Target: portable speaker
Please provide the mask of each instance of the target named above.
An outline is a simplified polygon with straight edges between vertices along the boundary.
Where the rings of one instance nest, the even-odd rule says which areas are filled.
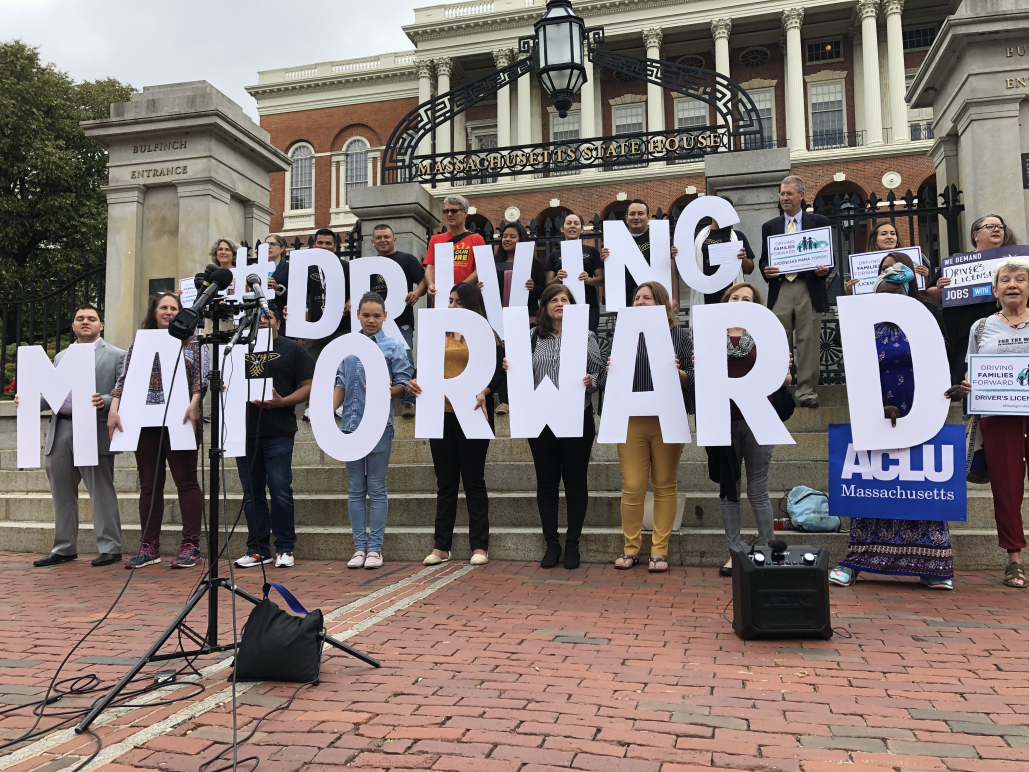
[[[832,637],[830,614],[828,576],[829,553],[824,549],[807,545],[789,547],[783,539],[776,539],[771,547],[755,547],[749,552],[733,550],[732,557],[733,599],[733,629],[744,640],[759,638]]]

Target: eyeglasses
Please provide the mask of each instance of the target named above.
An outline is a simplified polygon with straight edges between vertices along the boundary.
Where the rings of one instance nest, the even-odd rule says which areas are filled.
[[[985,224],[980,226],[977,230],[986,230],[994,232],[1006,231],[1006,226],[1002,224]]]
[[[454,215],[465,210],[457,208],[453,208],[451,209],[443,209],[442,212],[443,214]]]

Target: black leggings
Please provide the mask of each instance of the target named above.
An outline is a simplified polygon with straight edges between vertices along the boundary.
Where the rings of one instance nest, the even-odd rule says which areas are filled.
[[[488,498],[484,477],[485,462],[490,440],[466,438],[454,413],[444,412],[443,438],[429,440],[437,482],[437,512],[435,522],[434,549],[450,552],[456,520],[459,482],[463,482],[469,516],[469,541],[471,550],[488,550],[489,539]]]
[[[533,457],[537,479],[537,503],[544,537],[548,545],[558,544],[558,522],[559,484],[563,476],[567,509],[567,522],[566,543],[577,543],[580,537],[588,506],[588,488],[587,477],[595,430],[593,411],[591,406],[584,410],[583,437],[557,438],[549,427],[545,427],[539,437],[528,440]]]

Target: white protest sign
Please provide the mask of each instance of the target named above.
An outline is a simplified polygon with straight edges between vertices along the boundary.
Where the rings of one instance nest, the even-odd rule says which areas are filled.
[[[918,300],[899,294],[877,293],[863,298],[842,296],[838,298],[839,322],[854,448],[858,450],[875,450],[911,447],[924,444],[936,436],[946,421],[951,402],[944,394],[950,387],[950,373],[943,335],[932,313]],[[879,364],[874,327],[876,322],[890,322],[901,328],[910,343],[914,382],[918,385],[909,414],[897,419],[896,428],[883,414],[883,402],[879,376]]]
[[[485,318],[470,310],[458,308],[418,309],[419,353],[418,383],[423,391],[419,397],[416,418],[415,437],[419,439],[443,438],[444,398],[448,399],[466,437],[470,439],[493,439],[494,435],[484,413],[476,407],[476,396],[490,385],[496,370],[496,341],[493,329]],[[444,378],[444,366],[447,332],[455,332],[461,335],[468,350],[468,361],[464,370],[455,378]]]
[[[409,348],[395,320],[406,309],[407,278],[401,265],[388,257],[375,256],[357,258],[350,262],[351,293],[355,301],[351,305],[351,320],[352,330],[358,331],[362,328],[358,317],[360,297],[371,288],[371,276],[380,275],[388,288],[385,305],[387,316],[382,328],[386,336],[399,340],[405,348]]]
[[[257,246],[257,262],[251,265],[247,265],[247,249],[241,247],[237,252],[236,265],[231,269],[233,276],[233,283],[228,290],[224,290],[220,293],[237,302],[242,302],[245,296],[253,297],[253,293],[246,284],[246,277],[252,274],[257,275],[261,280],[262,291],[266,298],[272,298],[276,294],[268,288],[268,280],[276,269],[276,263],[269,260],[269,244],[262,243]]]
[[[288,285],[294,289],[290,294],[291,314],[288,322],[290,336],[305,339],[316,339],[329,336],[337,329],[343,316],[346,299],[346,278],[342,264],[335,254],[327,250],[315,248],[292,251],[289,262]],[[307,295],[308,277],[313,268],[320,270],[325,282],[323,314],[316,322],[309,321],[305,318],[309,300]]]
[[[92,396],[95,392],[95,348],[88,345],[72,345],[66,349],[57,365],[53,365],[42,346],[20,346],[17,351],[16,385],[19,402],[16,412],[17,434],[17,464],[19,468],[40,468],[40,398],[44,398],[54,414],[53,420],[58,420],[56,414],[70,393],[72,399],[73,457],[75,466],[94,466],[98,465],[97,426],[97,410],[92,404]]]
[[[652,220],[649,225],[650,253],[649,265],[623,221],[605,221],[603,233],[605,246],[609,249],[609,256],[604,262],[605,287],[608,311],[619,311],[625,308],[626,293],[625,274],[626,268],[637,285],[646,281],[658,281],[672,296],[674,279],[672,273],[669,234],[670,230],[668,220]],[[692,235],[689,246],[692,251]]]
[[[679,253],[679,258],[676,262],[677,269],[684,282],[693,290],[699,293],[711,294],[726,288],[735,282],[740,270],[740,260],[728,261],[720,265],[715,273],[709,276],[705,275],[695,259],[695,242],[697,225],[702,218],[709,217],[716,221],[720,227],[728,227],[739,223],[739,217],[734,208],[728,201],[717,196],[702,196],[690,202],[680,215],[676,225],[674,240]],[[731,242],[737,254],[742,245],[740,242]],[[711,249],[713,245],[709,245],[709,261],[712,254]]]
[[[316,442],[325,453],[338,461],[356,461],[369,455],[381,439],[387,423],[391,406],[389,370],[382,352],[370,338],[361,333],[349,333],[328,343],[316,363],[310,398],[310,420]],[[333,405],[333,391],[339,363],[351,355],[360,359],[366,378],[364,412],[358,428],[350,434],[343,433],[337,425]]]
[[[582,242],[577,240],[565,240],[560,243],[562,269],[566,271],[567,277],[561,281],[570,291],[576,303],[586,306],[585,283],[578,278],[584,270]]]
[[[769,266],[779,268],[782,274],[815,270],[819,265],[831,269],[834,265],[831,228],[827,226],[802,231],[771,236],[767,237],[767,247]]]
[[[110,447],[112,451],[136,451],[140,430],[145,427],[167,426],[171,450],[192,450],[197,448],[195,432],[189,422],[182,423],[190,402],[189,382],[180,341],[172,337],[166,329],[145,329],[136,331],[118,410],[124,431],[115,430]],[[165,404],[150,404],[146,402],[155,357],[158,357]],[[167,419],[165,424],[166,405]]]
[[[504,339],[503,308],[498,273],[493,267],[495,265],[492,248],[484,245],[477,245],[473,249],[476,266],[487,266],[484,270],[478,271],[478,280],[483,283],[482,294],[489,322],[502,340]]]
[[[516,244],[511,281],[511,286],[508,305],[512,307],[517,306],[527,306],[529,291],[525,285],[532,277],[532,263],[534,259],[535,242],[520,242]]]
[[[450,293],[455,284],[454,275],[454,242],[448,241],[435,244],[434,282],[436,287],[436,307],[446,308]]]
[[[738,275],[743,259],[739,257],[739,253],[743,248],[741,242],[730,242],[708,244],[708,261],[711,266],[720,266],[726,264],[732,264]]]
[[[548,424],[556,437],[581,437],[583,432],[583,414],[585,403],[585,386],[582,380],[587,373],[587,357],[589,306],[582,304],[564,305],[557,383],[546,377],[536,387],[532,362],[531,331],[529,327],[527,309],[523,307],[508,307],[504,312],[506,328],[511,332],[506,342],[507,372],[511,436],[518,438],[536,438]]]
[[[731,446],[731,421],[730,400],[736,403],[758,443],[762,445],[795,444],[793,439],[766,397],[781,387],[789,370],[790,349],[784,328],[772,311],[759,304],[742,302],[699,306],[691,310],[695,361],[696,399],[698,407],[696,418],[697,444],[707,446]],[[726,344],[727,328],[744,327],[756,343],[756,359],[750,372],[739,378],[729,378]]]
[[[190,308],[195,302],[198,295],[194,277],[189,277],[179,280],[179,286],[180,292],[179,299],[183,308]]]
[[[225,423],[223,442],[226,457],[233,458],[246,456],[246,431],[247,403],[252,400],[270,399],[272,395],[272,378],[247,379],[247,363],[248,345],[239,343],[230,351],[227,362],[223,366],[225,370],[224,377],[227,386],[222,399],[222,406]],[[256,353],[271,351],[272,345],[271,332],[269,328],[258,329],[257,342],[255,348]]]
[[[662,305],[625,308],[619,313],[612,346],[603,413],[597,439],[598,443],[625,443],[629,417],[634,416],[658,416],[663,442],[668,443],[690,443],[691,436],[665,309]],[[633,382],[640,334],[645,340],[654,389],[646,392],[633,392]]]
[[[874,292],[874,284],[878,276],[879,266],[884,258],[891,253],[898,252],[908,255],[915,266],[927,264],[919,247],[910,247],[851,254],[849,258],[851,279],[859,279],[859,283],[852,288],[853,295],[870,294]],[[925,278],[921,275],[916,273],[917,288],[921,290],[925,290]]]
[[[972,387],[968,399],[968,413],[988,415],[1029,415],[1029,356],[1022,354],[1000,355],[968,355],[968,380]]]

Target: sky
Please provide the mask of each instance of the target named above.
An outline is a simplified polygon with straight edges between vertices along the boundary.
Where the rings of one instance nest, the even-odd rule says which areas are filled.
[[[0,41],[19,39],[40,49],[41,58],[78,81],[113,77],[140,90],[145,86],[205,79],[236,102],[256,121],[256,103],[243,88],[256,84],[259,70],[368,56],[381,53],[414,49],[400,25],[414,23],[413,8],[441,4],[444,0],[205,0],[0,0]]]

